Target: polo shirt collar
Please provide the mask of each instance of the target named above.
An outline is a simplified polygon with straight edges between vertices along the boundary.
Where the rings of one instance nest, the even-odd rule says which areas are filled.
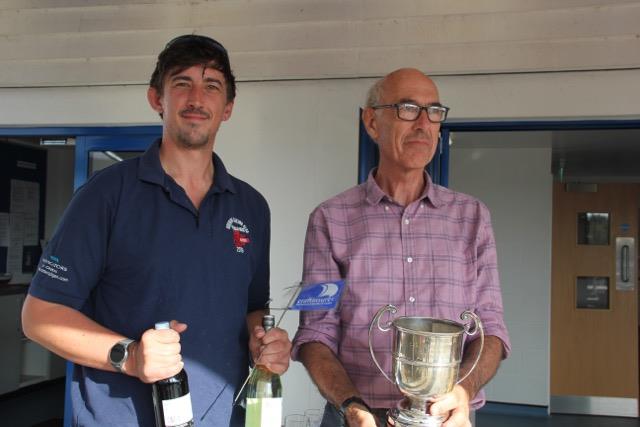
[[[228,191],[235,194],[237,192],[236,188],[221,159],[217,154],[213,153],[214,177],[214,182],[213,187],[214,191],[221,192]]]
[[[447,194],[442,191],[442,189],[433,183],[428,173],[425,170],[424,175],[426,183],[425,188],[417,200],[428,200],[436,209],[447,203]],[[374,205],[378,204],[384,197],[391,201],[392,197],[385,193],[378,185],[374,178],[377,168],[373,168],[370,173],[365,184],[365,189],[366,199],[369,204]]]
[[[162,166],[159,157],[159,151],[161,140],[160,138],[153,142],[140,158],[138,175],[139,179],[165,187],[167,175]],[[217,154],[212,153],[214,169],[214,183],[212,187],[212,191],[221,193],[227,191],[233,193],[237,192],[235,186],[222,161]]]

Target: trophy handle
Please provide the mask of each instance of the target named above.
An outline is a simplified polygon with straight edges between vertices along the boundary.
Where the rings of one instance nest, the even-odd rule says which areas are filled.
[[[466,374],[460,379],[455,383],[458,384],[468,377],[472,371],[476,368],[482,354],[484,343],[484,331],[483,327],[482,322],[478,316],[474,313],[470,311],[466,310],[460,316],[461,320],[466,320],[473,319],[473,329],[470,322],[464,325],[464,331],[468,336],[472,336],[476,334],[479,329],[480,333],[480,349],[476,358],[472,366]]]
[[[380,323],[380,319],[383,314],[388,311],[390,314],[394,314],[397,312],[397,308],[390,304],[388,304],[380,309],[376,314],[372,320],[369,327],[369,331],[368,338],[370,354],[375,364],[384,377],[393,384],[395,384],[393,380],[387,375],[381,367],[374,353],[372,342],[373,334],[373,327],[375,323],[379,330],[383,332],[388,332],[391,328],[391,321],[387,322],[383,327]]]

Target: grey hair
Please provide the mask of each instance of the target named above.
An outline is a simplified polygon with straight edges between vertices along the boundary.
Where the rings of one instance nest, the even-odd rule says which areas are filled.
[[[383,91],[383,83],[385,79],[381,78],[376,81],[370,88],[367,93],[367,95],[365,107],[371,107],[379,104],[382,97]]]

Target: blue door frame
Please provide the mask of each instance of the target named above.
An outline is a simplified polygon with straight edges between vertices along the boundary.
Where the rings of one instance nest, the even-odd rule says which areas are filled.
[[[89,155],[90,151],[142,151],[156,138],[161,135],[161,126],[123,126],[115,127],[0,127],[0,137],[76,137],[75,159],[74,189],[76,189],[88,179]],[[442,127],[439,147],[429,167],[429,171],[434,181],[444,186],[448,186],[449,162],[449,132],[456,132],[573,130],[640,129],[640,118],[630,120],[574,120],[570,121],[556,120],[534,121],[458,122],[453,121],[444,123]],[[360,128],[358,163],[358,182],[363,182],[371,168],[378,164],[377,145],[368,137],[361,121]],[[71,426],[71,405],[69,394],[73,364],[67,363],[64,424],[65,427]]]

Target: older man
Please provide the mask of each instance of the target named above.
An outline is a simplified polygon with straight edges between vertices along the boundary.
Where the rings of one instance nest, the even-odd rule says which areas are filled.
[[[375,427],[376,422],[384,423],[386,411],[402,397],[397,388],[380,375],[369,355],[367,337],[369,324],[378,309],[388,303],[395,305],[401,315],[456,319],[466,309],[472,309],[483,320],[486,336],[484,348],[477,368],[451,392],[438,398],[429,408],[431,414],[446,416],[445,427],[470,426],[469,412],[485,403],[482,388],[494,375],[501,360],[508,355],[510,347],[507,331],[504,325],[494,237],[487,208],[475,198],[433,184],[425,170],[437,147],[440,125],[449,110],[440,103],[438,91],[433,81],[416,69],[400,69],[389,74],[371,87],[362,118],[368,133],[378,145],[380,156],[379,166],[371,172],[366,182],[344,192],[321,204],[310,216],[305,245],[304,282],[312,282],[345,278],[348,284],[340,310],[324,312],[303,312],[294,342],[293,356],[303,363],[322,394],[328,400],[322,427],[349,426]],[[461,370],[467,372],[479,352],[479,340],[466,342]],[[375,342],[376,354],[390,356],[389,339]],[[388,373],[391,368],[390,357],[383,358]]]

